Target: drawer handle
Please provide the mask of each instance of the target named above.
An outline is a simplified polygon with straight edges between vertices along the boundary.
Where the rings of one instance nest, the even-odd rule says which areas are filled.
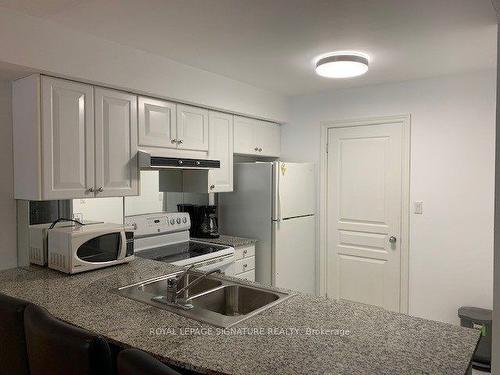
[[[248,265],[247,264],[243,264],[243,268],[246,268]]]
[[[247,250],[244,250],[243,253],[245,256],[247,254]]]

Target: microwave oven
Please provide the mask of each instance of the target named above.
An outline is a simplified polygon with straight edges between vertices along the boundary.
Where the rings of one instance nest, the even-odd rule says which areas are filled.
[[[134,258],[134,237],[133,228],[117,224],[101,223],[102,224],[82,225],[63,227],[55,227],[48,231],[48,267],[69,274],[73,274],[128,262]]]

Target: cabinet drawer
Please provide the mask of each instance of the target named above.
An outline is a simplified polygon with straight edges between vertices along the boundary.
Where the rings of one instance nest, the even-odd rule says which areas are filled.
[[[251,271],[244,272],[240,274],[234,276],[241,279],[244,279],[250,281],[255,281],[255,270],[249,270]]]
[[[235,260],[237,260],[254,256],[255,254],[255,246],[253,245],[249,246],[244,246],[235,248]]]
[[[248,257],[250,258],[245,258],[235,261],[234,271],[236,275],[237,274],[249,271],[250,270],[254,270],[255,268],[255,257]]]

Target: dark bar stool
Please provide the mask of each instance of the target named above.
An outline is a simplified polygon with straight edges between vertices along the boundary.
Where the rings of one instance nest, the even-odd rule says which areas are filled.
[[[30,304],[25,310],[25,331],[29,364],[31,375],[110,375],[112,370],[110,349],[106,341],[101,337],[84,330],[63,322],[55,318],[44,309]]]
[[[128,349],[120,352],[118,356],[117,365],[118,375],[180,375],[179,373],[141,350],[133,349]]]
[[[0,336],[1,340],[0,347],[0,374],[19,375],[28,375],[29,371],[24,326],[24,315],[25,309],[29,304],[28,302],[15,298],[0,293]]]

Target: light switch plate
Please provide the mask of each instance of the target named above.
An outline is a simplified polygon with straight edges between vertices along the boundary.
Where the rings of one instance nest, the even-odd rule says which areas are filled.
[[[417,214],[423,214],[423,201],[415,201],[414,204],[414,213]]]

